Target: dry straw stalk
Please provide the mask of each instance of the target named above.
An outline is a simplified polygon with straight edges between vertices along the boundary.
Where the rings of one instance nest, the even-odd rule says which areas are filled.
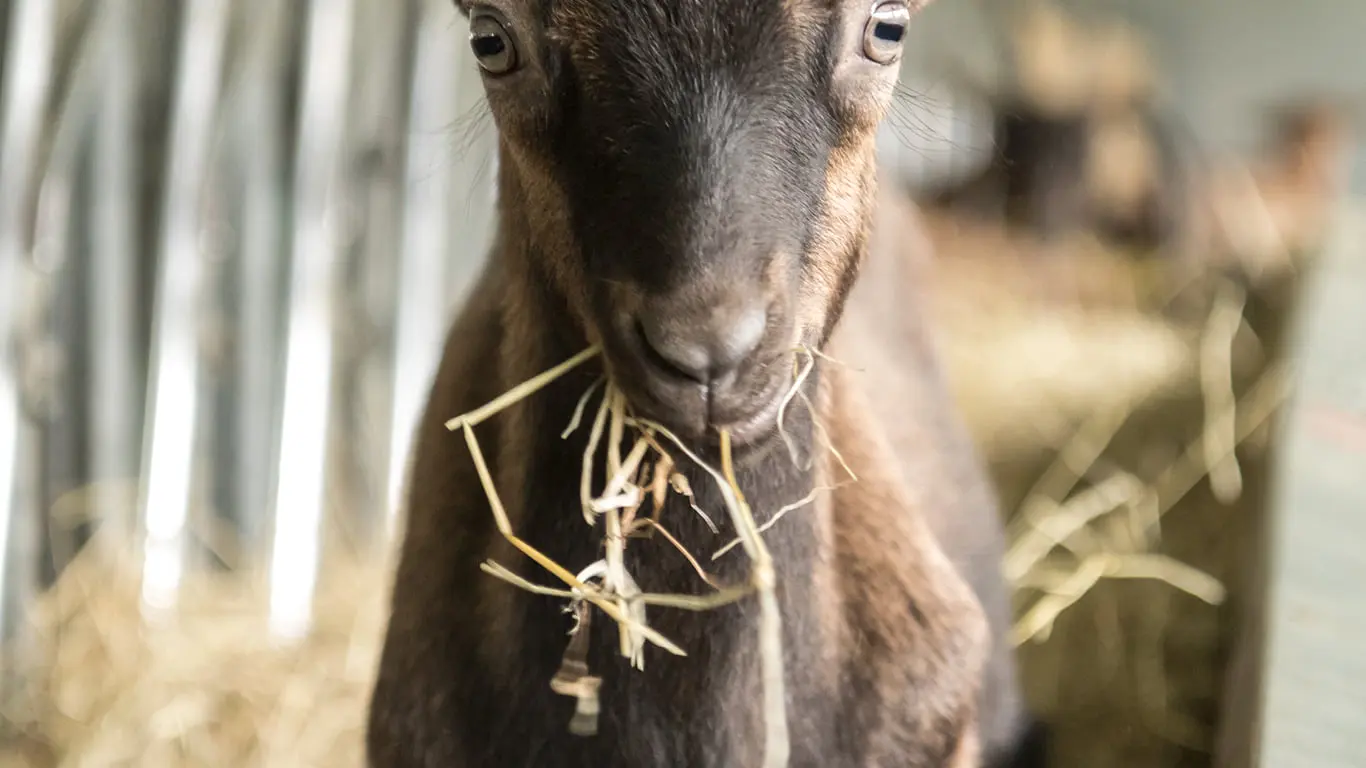
[[[474,429],[480,423],[519,402],[599,354],[595,346],[512,389],[483,407],[446,422],[449,429],[463,432],[497,526],[504,538],[568,588],[541,587],[516,575],[503,565],[490,561],[480,567],[486,573],[532,593],[567,599],[579,620],[560,672],[551,685],[556,691],[579,699],[572,732],[594,733],[599,679],[587,674],[584,625],[590,615],[581,609],[585,603],[599,609],[618,624],[622,655],[637,667],[643,667],[646,641],[680,656],[687,652],[648,626],[645,606],[705,611],[754,595],[759,599],[759,641],[765,729],[764,768],[781,768],[788,763],[789,735],[786,715],[781,615],[775,591],[776,567],[761,534],[789,512],[812,502],[825,487],[815,489],[808,497],[777,511],[761,529],[733,473],[731,437],[724,429],[720,434],[721,469],[710,466],[664,425],[631,416],[625,396],[608,381],[590,429],[583,459],[580,492],[585,521],[592,527],[603,518],[604,558],[575,572],[544,555],[515,534],[491,476]],[[721,588],[656,518],[637,517],[646,498],[653,499],[657,514],[669,492],[681,494],[714,531],[716,526],[696,505],[685,476],[675,471],[676,463],[664,444],[675,448],[715,480],[738,538],[713,556],[717,557],[738,544],[752,561],[747,584]],[[713,592],[701,595],[643,594],[626,567],[624,553],[629,534],[648,527],[658,531],[684,555]],[[795,370],[792,387],[783,400],[779,422],[796,396],[811,406],[802,388],[816,362],[817,353],[806,351],[807,362]],[[606,485],[596,496],[592,491],[595,458],[602,438],[606,437]],[[602,381],[594,383],[580,400],[562,437],[570,435],[581,424],[588,401]],[[629,428],[635,435],[627,455],[620,454]],[[782,431],[794,461],[798,461],[795,443]],[[644,471],[649,459],[654,470]]]

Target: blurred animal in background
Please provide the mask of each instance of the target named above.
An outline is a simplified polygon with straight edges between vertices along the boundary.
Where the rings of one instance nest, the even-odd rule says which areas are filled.
[[[986,167],[973,177],[924,194],[926,204],[999,221],[1050,240],[1084,231],[1097,235],[1116,247],[1142,252],[1182,250],[1190,243],[1193,231],[1190,216],[1193,183],[1182,134],[1157,104],[1154,71],[1145,42],[1131,26],[1119,21],[1085,25],[1049,2],[1032,2],[1010,18],[999,81],[991,84],[959,73],[954,79],[988,103],[993,115],[993,153]]]

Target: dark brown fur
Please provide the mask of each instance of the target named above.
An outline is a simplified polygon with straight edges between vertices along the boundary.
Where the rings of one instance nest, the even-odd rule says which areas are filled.
[[[778,565],[793,767],[862,766],[965,768],[978,765],[980,708],[987,749],[1002,756],[1019,734],[1019,714],[1007,649],[997,643],[985,708],[978,701],[991,638],[974,585],[987,597],[992,635],[1000,636],[999,524],[982,473],[955,419],[916,314],[904,311],[914,295],[861,293],[854,280],[868,252],[876,200],[873,134],[890,92],[856,79],[833,108],[835,132],[818,151],[794,138],[793,156],[822,158],[818,167],[790,168],[761,156],[757,173],[783,174],[794,186],[776,195],[721,174],[722,182],[766,197],[760,208],[720,215],[743,241],[780,244],[754,250],[763,268],[752,274],[734,253],[717,252],[699,265],[604,263],[584,255],[621,245],[582,206],[599,189],[570,193],[577,182],[540,126],[565,123],[567,117],[515,111],[491,96],[501,135],[500,227],[489,266],[454,327],[415,444],[407,527],[368,735],[370,764],[387,768],[493,766],[725,768],[760,764],[763,739],[754,600],[703,614],[654,609],[649,622],[690,654],[682,659],[648,648],[645,671],[633,671],[618,654],[614,626],[598,613],[592,624],[591,668],[603,677],[599,735],[581,739],[565,730],[574,704],[549,690],[572,624],[555,599],[531,595],[479,573],[478,563],[491,558],[542,584],[551,580],[500,538],[462,438],[442,424],[596,342],[605,345],[607,367],[639,411],[659,411],[613,318],[681,291],[764,291],[772,328],[733,396],[737,408],[791,368],[791,348],[800,341],[871,362],[862,373],[823,363],[807,383],[819,419],[860,478],[775,526],[765,537]],[[600,532],[587,529],[578,510],[578,477],[586,430],[558,438],[579,396],[603,370],[594,364],[572,373],[479,428],[479,437],[515,529],[530,544],[573,570],[600,558]],[[808,65],[819,48],[838,46],[820,32],[856,15],[863,4],[838,0],[725,1],[635,0],[642,14],[684,19],[666,35],[695,35],[696,62],[733,62],[724,46],[707,60],[706,47],[737,33],[707,23],[749,15],[748,24],[777,23],[780,54],[765,77],[797,79],[784,68]],[[787,430],[816,464],[801,470],[771,433],[740,447],[737,479],[760,517],[843,477],[815,438],[810,412],[798,406],[788,413]],[[638,102],[620,105],[598,94],[593,63],[625,56],[602,29],[611,0],[561,0],[537,5],[570,50],[574,84],[600,107],[643,120]],[[706,589],[678,552],[658,538],[630,541],[627,566],[646,592],[698,592]],[[672,497],[661,518],[683,545],[704,559],[734,532],[713,535],[679,497]],[[637,227],[651,189],[606,199],[622,228]],[[706,474],[684,466],[700,505],[721,522],[723,506]],[[687,54],[656,47],[669,75],[695,78],[708,73]],[[708,566],[722,581],[743,581],[748,563],[737,551]],[[612,137],[626,157],[658,140],[647,126]],[[816,201],[796,223],[782,216],[814,172]],[[615,33],[635,34],[635,17],[616,8]],[[744,129],[764,133],[755,151],[785,126],[765,121]],[[714,233],[703,229],[665,235],[705,245]],[[791,230],[804,230],[800,254],[782,251]],[[702,432],[689,440],[714,461],[714,441]],[[849,330],[873,324],[882,329],[875,340]],[[886,374],[903,402],[887,401]]]

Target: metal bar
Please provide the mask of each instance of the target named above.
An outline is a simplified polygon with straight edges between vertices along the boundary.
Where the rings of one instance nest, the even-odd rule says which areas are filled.
[[[402,258],[399,246],[403,229],[406,182],[404,160],[410,129],[409,116],[413,54],[416,38],[414,0],[360,3],[358,21],[367,34],[357,37],[354,55],[358,75],[350,113],[352,167],[358,230],[344,273],[345,316],[338,318],[337,391],[330,429],[335,474],[329,486],[335,500],[332,524],[343,550],[372,539],[383,530],[390,405],[392,401],[393,325],[402,302],[410,300],[397,289]]]
[[[154,303],[152,366],[140,512],[145,531],[143,599],[151,609],[172,606],[184,566],[185,545],[184,534],[190,511],[200,366],[197,331],[197,304],[202,266],[200,248],[200,202],[208,167],[229,8],[229,0],[188,0],[182,27],[170,149],[162,215],[159,272]]]
[[[478,69],[462,36],[450,34],[449,7],[435,0],[425,0],[417,40],[409,139],[405,213],[396,314],[388,463],[385,482],[386,535],[396,535],[401,518],[412,435],[420,417],[440,357],[452,311],[462,301],[485,258],[491,233],[497,166],[496,143],[486,111]],[[454,143],[446,126],[459,126]]]
[[[294,225],[279,467],[273,513],[275,528],[270,568],[270,623],[272,631],[285,638],[301,636],[309,627],[320,553],[320,532],[325,510],[326,432],[333,385],[333,327],[339,240],[338,220],[343,211],[340,159],[343,147],[353,15],[353,0],[312,0],[307,26],[301,112],[294,186]]]
[[[458,72],[460,36],[450,34],[443,20],[451,13],[444,3],[425,3],[415,48],[415,62],[409,116],[411,131],[405,161],[406,202],[399,255],[394,354],[384,503],[388,533],[393,534],[402,504],[411,436],[419,418],[438,361],[449,313],[446,286],[455,180],[451,174],[433,173],[450,151],[450,139],[440,128],[453,124],[459,116],[459,90],[451,84],[451,72]]]
[[[94,512],[107,523],[129,528],[133,521],[121,519],[120,496],[109,487],[110,481],[137,478],[142,391],[136,327],[137,264],[135,256],[136,206],[135,202],[136,138],[134,126],[137,90],[134,0],[104,0],[98,12],[97,25],[103,75],[95,153],[90,272],[91,289],[88,332],[92,349],[89,394],[90,432],[88,446],[91,478],[98,484]]]
[[[65,85],[53,123],[44,130],[52,137],[39,175],[30,263],[32,269],[26,329],[21,333],[21,365],[28,394],[25,400],[37,437],[33,468],[40,519],[46,521],[46,506],[66,492],[88,483],[83,446],[89,443],[90,422],[82,405],[88,384],[86,372],[90,337],[84,330],[89,295],[95,291],[86,270],[91,266],[81,255],[91,238],[87,228],[89,204],[89,153],[100,92],[100,47],[86,24],[59,32],[59,61],[66,63]],[[40,573],[44,587],[81,544],[82,531],[41,526],[37,537],[52,557],[44,560]]]
[[[238,268],[239,291],[236,308],[236,332],[239,343],[236,359],[235,459],[232,483],[236,492],[235,506],[229,512],[251,557],[265,554],[270,530],[268,514],[274,482],[282,349],[279,298],[284,279],[283,236],[285,224],[287,167],[283,84],[289,75],[290,10],[278,0],[264,0],[252,9],[253,21],[261,30],[248,47],[242,76],[234,152],[244,171],[244,188]]]
[[[50,92],[56,33],[56,4],[50,0],[14,0],[8,29],[3,96],[3,132],[0,136],[0,640],[10,637],[18,625],[19,603],[34,587],[36,575],[37,526],[42,513],[29,469],[33,458],[33,428],[24,415],[16,349],[16,322],[19,306],[23,302],[30,219],[28,205],[36,171],[41,124]]]

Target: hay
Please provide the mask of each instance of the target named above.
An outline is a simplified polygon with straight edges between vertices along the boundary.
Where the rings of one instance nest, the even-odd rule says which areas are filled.
[[[1235,627],[1221,607],[1229,598],[1245,599],[1238,544],[1256,524],[1257,488],[1264,485],[1264,464],[1250,456],[1254,495],[1234,506],[1206,483],[1210,470],[1232,464],[1234,450],[1262,430],[1286,397],[1286,371],[1273,365],[1234,403],[1204,420],[1176,417],[1158,426],[1152,414],[1130,413],[1090,422],[1076,441],[1067,443],[1040,482],[1041,491],[1026,497],[1010,526],[1006,571],[1015,584],[1018,610],[1011,638],[1019,647],[1031,702],[1057,728],[1054,758],[1058,765],[1161,766],[1208,763],[1191,755],[1211,749],[1218,715],[1222,651]],[[1200,433],[1166,467],[1145,467],[1140,457],[1153,446],[1178,436],[1182,423],[1201,425]],[[1173,600],[1180,593],[1195,600]]]
[[[928,333],[935,339],[951,392],[989,466],[1008,515],[1004,572],[1015,589],[1014,641],[1031,706],[1055,729],[1052,759],[1056,765],[1133,766],[1207,765],[1218,716],[1221,665],[1242,603],[1248,599],[1241,542],[1254,535],[1265,482],[1265,456],[1252,448],[1287,395],[1288,373],[1275,359],[1283,304],[1276,296],[1294,277],[1287,269],[1255,282],[1216,259],[1139,259],[1085,235],[1047,241],[1001,225],[930,208],[915,216],[933,253],[922,269]]]
[[[463,433],[499,531],[508,542],[569,588],[544,587],[525,580],[497,562],[485,561],[482,571],[532,593],[565,599],[577,620],[559,672],[549,683],[555,692],[576,698],[576,709],[568,728],[573,734],[596,734],[601,679],[588,670],[585,627],[591,619],[590,604],[617,622],[621,653],[636,669],[644,667],[644,646],[648,642],[678,656],[687,652],[648,626],[647,605],[704,612],[754,595],[759,602],[758,638],[765,733],[763,767],[785,768],[790,750],[786,710],[781,617],[776,595],[777,571],[732,468],[730,433],[719,432],[721,469],[712,468],[663,425],[631,415],[625,395],[608,380],[583,455],[580,491],[584,520],[591,528],[602,518],[604,557],[574,573],[521,540],[514,532],[489,471],[474,429],[478,424],[526,398],[598,354],[596,346],[515,387],[485,406],[447,421],[447,429]],[[738,539],[715,556],[738,544],[752,561],[747,583],[721,587],[656,519],[636,518],[647,497],[655,500],[656,515],[670,490],[686,497],[691,507],[715,530],[713,522],[697,508],[685,476],[673,470],[678,465],[659,439],[675,447],[716,482]],[[643,594],[625,566],[624,552],[629,536],[647,527],[662,533],[684,556],[713,592],[701,595]],[[794,369],[793,382],[781,402],[778,427],[795,463],[799,463],[796,448],[783,427],[787,406],[801,390],[819,356],[806,349],[807,363]],[[591,489],[595,458],[606,428],[607,485],[595,496]],[[580,399],[562,439],[577,429],[599,380]],[[774,512],[763,531],[787,513],[810,502],[819,488],[810,497]],[[635,433],[628,455],[620,456],[628,427]],[[847,471],[847,465],[826,437],[827,446]],[[647,454],[655,467],[650,473],[644,471]]]
[[[1010,548],[1005,559],[1005,573],[1022,593],[1041,592],[1012,630],[1016,645],[1033,640],[1047,640],[1056,619],[1105,577],[1158,580],[1214,606],[1224,601],[1225,589],[1216,579],[1154,550],[1163,516],[1170,512],[1200,480],[1208,477],[1218,502],[1231,505],[1238,498],[1219,486],[1214,476],[1233,462],[1236,447],[1254,433],[1278,410],[1286,395],[1285,373],[1279,366],[1270,367],[1239,403],[1230,402],[1207,418],[1204,431],[1179,457],[1147,484],[1128,472],[1118,471],[1068,500],[1037,495],[1027,496],[1012,527]],[[1127,528],[1102,527],[1106,517],[1118,511],[1128,514]],[[1073,481],[1087,474],[1100,453],[1092,450],[1092,463],[1074,468]],[[1059,557],[1053,554],[1059,549],[1067,551]],[[1053,467],[1066,466],[1065,459]]]
[[[131,541],[119,537],[112,527],[101,529],[64,571],[55,585],[38,599],[29,615],[34,639],[43,652],[22,661],[24,687],[4,702],[3,716],[9,728],[48,751],[48,758],[27,763],[33,766],[235,766],[363,768],[363,739],[367,707],[385,626],[390,557],[338,558],[324,571],[311,634],[295,644],[278,644],[269,630],[269,593],[264,579],[244,573],[191,571],[186,574],[179,608],[163,621],[147,620],[141,598],[141,565]],[[6,658],[10,670],[21,660]]]
[[[940,334],[949,381],[969,426],[990,453],[1004,455],[1026,450],[1044,440],[1056,439],[1085,417],[1153,398],[1183,383],[1194,361],[1187,340],[1179,330],[1157,319],[1096,313],[1056,313],[1011,321],[1004,317],[992,322],[982,318],[975,328],[949,327]]]
[[[971,431],[989,454],[1005,457],[1033,450],[1040,443],[1059,443],[1085,418],[1159,398],[1188,387],[1198,362],[1192,342],[1195,332],[1121,297],[1137,292],[1135,276],[1126,267],[1107,272],[1094,262],[1088,266],[1100,285],[1106,274],[1117,285],[1106,299],[1099,289],[1087,292],[1088,300],[1060,284],[1043,281],[1037,274],[1026,274],[1032,257],[1058,262],[1053,254],[1026,253],[1013,258],[998,250],[994,258],[954,263],[953,253],[935,263],[930,300],[932,328],[951,389]]]
[[[1246,599],[1237,542],[1252,534],[1265,481],[1264,458],[1247,445],[1262,434],[1286,397],[1289,377],[1268,341],[1251,328],[1273,282],[1246,287],[1209,270],[1192,275],[1187,264],[1138,262],[1084,238],[1047,244],[1003,229],[930,213],[924,219],[937,252],[929,271],[929,313],[951,388],[990,464],[1009,516],[1005,573],[1015,589],[1017,609],[1013,629],[1031,705],[1055,727],[1053,757],[1057,765],[1156,766],[1207,764],[1217,720],[1219,666],[1233,626],[1223,604]]]
[[[974,436],[990,455],[1005,459],[1060,445],[1091,415],[1126,411],[1204,391],[1211,412],[1224,411],[1235,369],[1262,366],[1260,342],[1242,320],[1247,290],[1212,270],[1172,260],[1138,260],[1085,234],[1048,243],[1021,232],[941,211],[927,211],[920,217],[935,254],[926,271],[929,330],[935,337],[951,388]],[[1216,481],[1232,495],[1234,466],[1216,467]]]

